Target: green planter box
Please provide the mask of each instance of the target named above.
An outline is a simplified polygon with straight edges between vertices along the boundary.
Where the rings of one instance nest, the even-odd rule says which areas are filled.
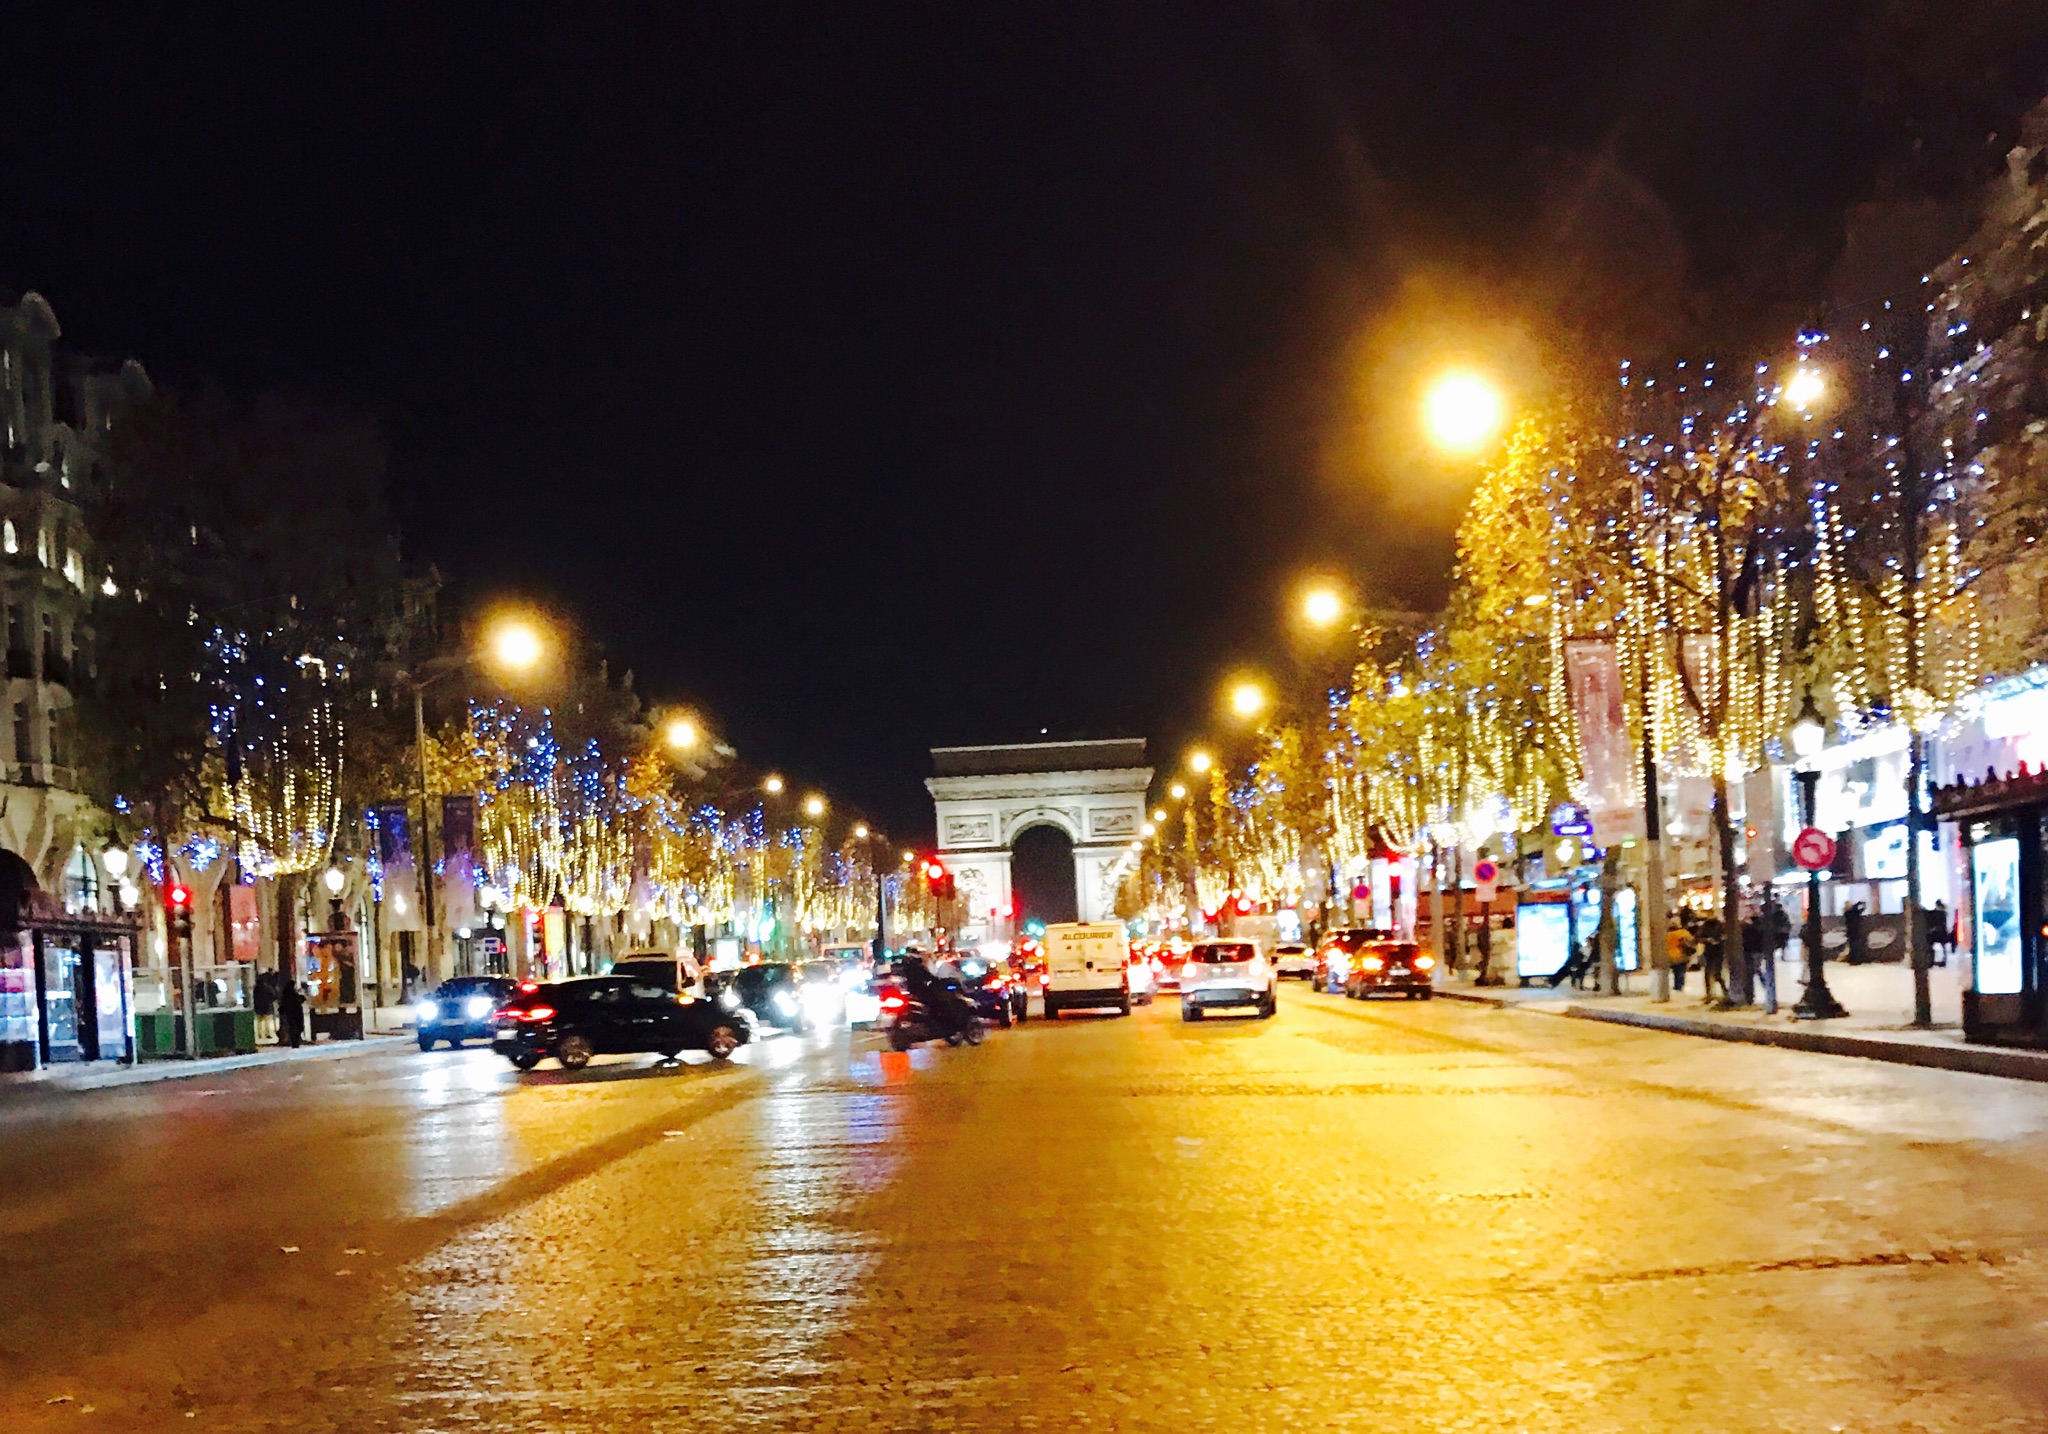
[[[194,1019],[196,1055],[203,1057],[220,1055],[253,1053],[256,1049],[254,1012],[246,1010],[197,1011]]]
[[[142,1059],[168,1057],[177,1054],[175,1022],[171,1010],[165,1009],[136,1016],[137,1052]]]

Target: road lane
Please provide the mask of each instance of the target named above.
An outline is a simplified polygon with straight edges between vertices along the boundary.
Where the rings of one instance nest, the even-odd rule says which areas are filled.
[[[19,1242],[7,1266],[12,1427],[72,1427],[85,1403],[133,1428],[178,1426],[187,1408],[211,1427],[370,1430],[811,1428],[2040,1429],[2048,1094],[2037,1087],[1439,1003],[1357,1004],[1289,989],[1277,1020],[1180,1024],[1167,1002],[1126,1021],[1074,1019],[994,1035],[982,1050],[888,1053],[864,1036],[766,1042],[743,1069],[514,1078],[485,1053],[367,1059],[339,1085],[245,1072],[229,1094],[150,1095],[144,1109],[35,1126],[42,1140],[82,1124],[94,1159],[54,1170],[1,1213],[165,1199],[172,1191],[154,1163],[116,1150],[146,1113],[169,1118],[176,1169],[210,1168],[238,1143],[266,1165],[216,1194],[258,1206],[226,1233],[172,1214],[186,1263],[215,1273],[204,1294],[100,1316],[101,1357],[38,1343],[21,1308],[50,1242]]]

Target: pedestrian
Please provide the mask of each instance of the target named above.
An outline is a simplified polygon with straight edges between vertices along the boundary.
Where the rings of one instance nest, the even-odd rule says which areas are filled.
[[[265,970],[258,973],[254,985],[254,1007],[259,1041],[275,1041],[277,1037],[278,1019],[277,972]]]
[[[1792,933],[1792,924],[1788,914],[1774,891],[1766,894],[1763,912],[1764,930],[1773,959],[1782,959]]]
[[[1697,930],[1697,937],[1702,978],[1702,1003],[1715,1004],[1717,987],[1719,992],[1718,1000],[1725,1005],[1729,995],[1725,972],[1725,949],[1723,937],[1723,924],[1718,917],[1708,916],[1700,920]]]
[[[1773,1015],[1777,1012],[1775,953],[1770,946],[1766,919],[1761,912],[1741,922],[1743,948],[1752,973],[1760,987],[1765,1015]]]
[[[1846,945],[1846,960],[1850,965],[1863,964],[1867,959],[1867,944],[1868,936],[1867,907],[1863,901],[1853,901],[1844,909],[1843,916]]]
[[[1941,956],[1933,963],[1945,967],[1955,948],[1955,933],[1953,923],[1944,900],[1938,899],[1927,914],[1930,954],[1938,950]]]
[[[304,1011],[304,997],[297,983],[280,973],[279,1010],[282,1044],[292,1048],[300,1047],[303,1043]]]
[[[1669,926],[1665,934],[1665,957],[1671,976],[1673,990],[1682,993],[1684,988],[1684,979],[1691,955],[1692,939],[1688,924],[1689,913],[1681,912],[1679,921]]]

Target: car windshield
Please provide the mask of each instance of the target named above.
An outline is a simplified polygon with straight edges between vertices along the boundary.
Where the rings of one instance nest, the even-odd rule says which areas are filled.
[[[1325,939],[1325,945],[1351,952],[1372,941],[1383,939],[1377,932],[1367,929],[1347,929],[1330,933]]]
[[[1190,956],[1192,960],[1206,964],[1224,964],[1252,960],[1256,954],[1256,946],[1250,942],[1233,942],[1198,945],[1191,950]]]
[[[1377,943],[1374,948],[1375,952],[1391,959],[1410,961],[1417,955],[1419,949],[1416,943]]]
[[[799,969],[800,977],[806,981],[827,981],[836,979],[840,969],[835,963],[827,961],[813,961],[804,963]]]
[[[437,996],[451,998],[475,993],[494,994],[505,989],[511,983],[500,978],[474,977],[464,977],[447,980],[435,991]]]

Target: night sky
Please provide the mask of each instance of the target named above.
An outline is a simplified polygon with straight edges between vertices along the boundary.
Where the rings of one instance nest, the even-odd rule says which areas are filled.
[[[1572,357],[1748,336],[1796,318],[1820,296],[1851,204],[1968,188],[2048,80],[2048,20],[2039,4],[1387,4],[419,6],[380,20],[369,7],[109,7],[71,2],[10,13],[6,124],[0,127],[0,288],[44,292],[77,349],[138,357],[162,380],[303,388],[385,424],[409,556],[439,564],[465,599],[513,590],[562,605],[647,698],[697,702],[750,762],[784,769],[906,833],[929,828],[926,747],[1035,735],[1149,734],[1171,751],[1206,725],[1218,676],[1239,661],[1278,662],[1286,595],[1311,567],[1339,570],[1373,603],[1439,602],[1462,475],[1414,457],[1408,396],[1421,366],[1460,348],[1514,376],[1565,362],[1557,333],[1586,333]]]

